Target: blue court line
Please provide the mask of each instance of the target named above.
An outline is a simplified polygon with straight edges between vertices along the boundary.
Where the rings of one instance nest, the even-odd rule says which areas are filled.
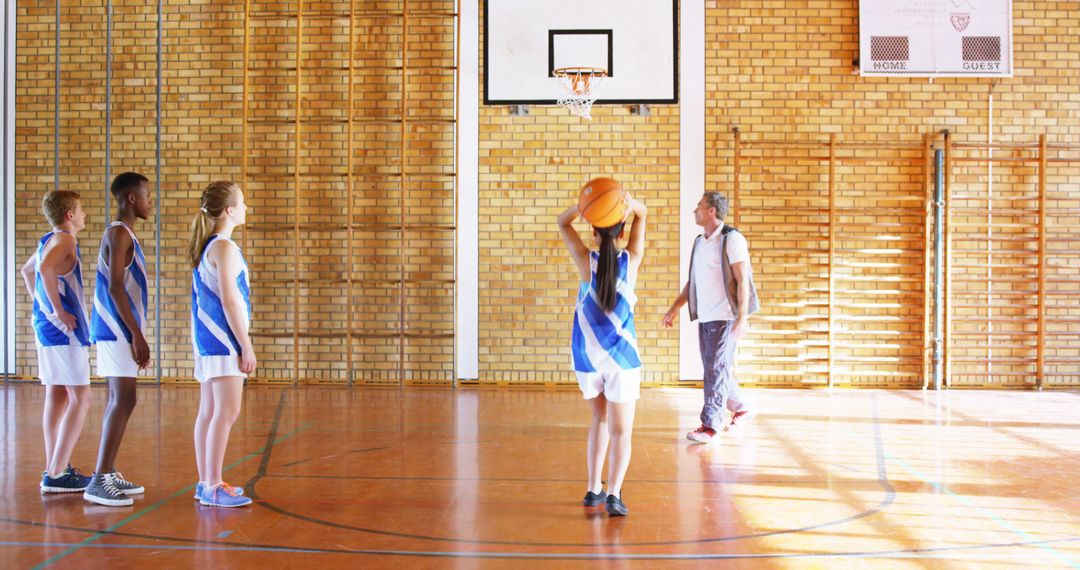
[[[1067,556],[1055,549],[1045,544],[1035,541],[1035,537],[999,516],[992,511],[980,507],[965,496],[953,491],[943,484],[933,480],[900,458],[890,454],[886,454],[886,459],[896,462],[902,468],[909,473],[929,484],[939,491],[955,498],[965,506],[979,512],[985,516],[992,519],[1007,529],[1045,550],[1063,563],[1074,569],[1080,570],[1080,565]]]
[[[36,565],[32,570],[40,570],[97,541],[114,531],[152,512],[171,500],[181,495],[192,492],[196,485],[192,484],[177,491],[141,510],[127,517],[104,530],[93,535]],[[266,447],[265,446],[244,456],[240,459],[223,468],[223,471],[227,471],[263,453]],[[307,429],[309,423],[305,423],[296,429],[271,443],[274,444],[286,440]],[[279,402],[272,429],[276,430],[276,425],[280,418],[284,403],[286,393],[283,393]]]
[[[1038,541],[1031,535],[991,511],[980,507],[964,495],[956,493],[943,484],[933,480],[900,458],[892,454],[885,452],[880,444],[877,448],[879,456],[879,470],[886,460],[892,460],[910,474],[933,486],[937,490],[955,498],[965,506],[979,512],[985,516],[994,520],[1002,526],[1025,539],[1030,544],[1036,545],[1045,550],[1070,567],[1080,570],[1080,566],[1066,556],[1051,547],[1047,546],[1044,541]],[[880,425],[878,421],[877,400],[876,393],[871,401],[875,424],[874,423],[876,438],[881,439]]]
[[[781,559],[826,558],[854,559],[865,558],[902,559],[940,559],[966,557],[975,557],[980,560],[991,559],[1029,559],[1031,555],[1019,554],[987,554],[967,553],[963,551],[1034,546],[1044,546],[1049,544],[1079,542],[1080,536],[1040,541],[957,546],[921,549],[881,551],[841,552],[835,553],[813,552],[683,554],[585,553],[474,552],[460,551],[436,552],[399,550],[340,550],[313,548],[232,545],[224,544],[215,545],[107,544],[90,544],[54,542],[0,541],[0,546],[22,547],[85,547],[107,549],[136,550],[268,552],[314,554],[335,554],[467,559],[471,558],[492,559],[635,560],[697,560],[720,559]]]

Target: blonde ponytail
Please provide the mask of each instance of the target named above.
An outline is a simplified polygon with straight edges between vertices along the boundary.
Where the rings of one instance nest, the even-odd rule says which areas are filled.
[[[203,248],[206,242],[213,230],[214,222],[205,211],[201,210],[193,219],[191,226],[191,236],[188,243],[186,252],[193,269],[198,267],[200,260]]]
[[[241,190],[238,184],[228,181],[219,181],[209,184],[203,191],[199,204],[200,211],[194,218],[191,225],[191,236],[188,243],[186,252],[193,269],[197,268],[200,262],[203,249],[212,232],[216,221],[227,208],[236,206],[239,202],[238,198]]]

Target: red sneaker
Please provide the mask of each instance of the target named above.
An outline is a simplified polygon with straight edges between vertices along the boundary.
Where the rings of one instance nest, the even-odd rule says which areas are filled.
[[[708,443],[716,436],[717,432],[713,429],[703,425],[695,430],[687,433],[686,436],[689,440],[700,443]]]
[[[738,412],[734,413],[730,422],[725,428],[725,431],[738,429],[748,424],[756,415],[756,411],[750,410],[741,410]]]

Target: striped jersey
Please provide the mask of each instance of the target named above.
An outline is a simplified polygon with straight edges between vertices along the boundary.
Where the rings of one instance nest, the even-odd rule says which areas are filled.
[[[240,252],[239,247],[229,238],[214,233],[207,241],[202,250],[199,266],[193,270],[192,301],[192,335],[195,354],[202,356],[216,356],[239,355],[241,350],[239,343],[226,318],[218,276],[218,269],[212,267],[207,258],[207,252],[211,244],[218,240],[224,240]],[[242,306],[246,323],[250,324],[251,307],[248,267],[241,253],[242,268],[237,278],[237,285],[244,302]]]
[[[124,340],[131,344],[133,335],[121,318],[118,307],[109,293],[110,277],[109,259],[105,256],[104,238],[99,250],[93,309],[91,319],[91,340],[95,342]],[[146,323],[148,299],[148,288],[144,254],[140,244],[133,231],[123,222],[115,221],[106,228],[105,234],[115,227],[121,227],[127,231],[133,241],[134,249],[131,262],[125,267],[123,275],[123,288],[133,310],[138,327],[142,329]]]
[[[76,327],[74,331],[64,332],[62,322],[55,318],[54,309],[47,295],[40,269],[46,246],[57,233],[69,233],[62,229],[47,233],[40,241],[35,256],[35,291],[32,313],[32,322],[37,343],[41,347],[90,345],[88,319],[86,315],[81,267],[81,253],[76,242],[76,262],[73,269],[66,274],[57,277],[57,285],[62,309],[76,317]]]
[[[592,251],[590,259],[592,277],[590,283],[584,283],[580,285],[573,327],[572,350],[574,370],[578,372],[614,372],[620,370],[636,369],[641,367],[636,336],[633,311],[637,301],[633,287],[628,281],[629,253],[624,250],[618,255],[618,273],[616,291],[616,303],[613,311],[606,313],[599,306],[596,296],[598,285],[596,270],[599,259],[598,253]]]

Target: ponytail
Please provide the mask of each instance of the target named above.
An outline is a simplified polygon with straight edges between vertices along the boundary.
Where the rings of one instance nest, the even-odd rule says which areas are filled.
[[[617,301],[617,293],[616,288],[619,270],[618,263],[618,252],[616,248],[616,242],[623,228],[623,222],[606,228],[593,228],[599,234],[601,241],[599,248],[599,259],[596,271],[596,295],[600,308],[606,313],[613,311]]]
[[[203,250],[212,232],[217,220],[227,208],[236,206],[239,202],[240,186],[230,181],[217,181],[210,184],[205,188],[200,199],[199,212],[192,221],[191,228],[191,236],[188,243],[186,252],[193,269],[197,268],[200,262]]]
[[[213,229],[214,222],[205,211],[201,210],[193,219],[191,225],[191,235],[187,247],[187,256],[193,268],[197,268],[201,258],[202,251]]]

